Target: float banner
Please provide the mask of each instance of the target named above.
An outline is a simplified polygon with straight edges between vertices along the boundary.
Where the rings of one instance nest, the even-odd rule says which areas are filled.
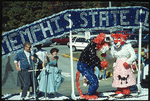
[[[80,9],[74,9],[66,10],[48,17],[41,19],[30,24],[25,25],[19,28],[11,30],[12,31],[7,32],[2,35],[2,57],[7,56],[14,53],[23,48],[23,44],[27,41],[31,43],[32,45],[33,46],[39,44],[43,41],[48,38],[51,39],[55,37],[58,37],[63,35],[69,33],[70,30],[75,31],[79,31],[98,30],[104,30],[104,29],[108,30],[115,27],[130,28],[135,28],[139,29],[139,24],[141,20],[142,24],[142,28],[149,30],[149,10],[143,7],[122,7],[102,8]],[[140,15],[140,9],[142,9],[142,13]],[[71,14],[71,17],[68,15]],[[71,23],[68,22],[71,21]],[[71,25],[71,30],[70,28]]]

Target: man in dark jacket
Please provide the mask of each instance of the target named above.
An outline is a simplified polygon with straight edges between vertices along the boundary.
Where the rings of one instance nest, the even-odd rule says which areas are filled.
[[[33,82],[33,77],[32,72],[27,72],[30,70],[32,70],[33,66],[33,61],[35,61],[36,63],[37,59],[31,55],[31,44],[29,42],[25,42],[24,45],[24,49],[18,52],[15,57],[14,60],[14,61],[17,71],[21,71],[21,74],[23,78],[24,84],[24,85],[21,97],[22,99],[26,99],[25,98],[27,94],[27,92],[30,86],[31,82]],[[35,77],[35,83],[36,81],[35,89],[37,86],[37,81]],[[19,67],[17,63],[18,63],[19,60],[20,62],[20,69]]]

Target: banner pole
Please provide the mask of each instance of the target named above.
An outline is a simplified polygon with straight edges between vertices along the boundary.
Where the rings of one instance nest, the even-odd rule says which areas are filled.
[[[35,67],[35,63],[33,62],[34,63],[33,68],[33,81],[34,93],[34,98],[36,101],[36,95],[35,82],[35,69],[34,71]]]
[[[138,91],[139,95],[141,92],[140,78],[141,70],[141,43],[142,39],[141,41],[142,31],[142,24],[141,19],[142,9],[140,9],[140,23],[139,36],[139,41],[138,54],[138,84],[137,82]]]
[[[71,83],[72,89],[71,98],[75,100],[76,100],[75,94],[74,91],[74,81],[73,68],[73,61],[72,48],[72,37],[71,24],[71,20],[70,18],[69,21],[70,27],[69,25],[70,29],[70,39],[69,37],[70,45],[70,55],[71,69]],[[69,14],[69,16],[71,19],[71,14]]]

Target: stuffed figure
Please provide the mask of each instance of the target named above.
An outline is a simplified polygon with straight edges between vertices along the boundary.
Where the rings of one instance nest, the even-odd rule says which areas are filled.
[[[116,33],[118,34],[111,34],[111,36],[113,39],[113,46],[111,48],[111,52],[110,52],[113,57],[116,57],[116,62],[114,68],[113,74],[113,78],[112,87],[117,88],[117,92],[116,90],[115,94],[123,94],[127,95],[131,93],[130,92],[129,86],[135,85],[136,83],[136,82],[135,78],[132,72],[131,65],[129,64],[133,64],[132,63],[136,58],[135,52],[131,45],[131,44],[128,43],[128,44],[124,42],[127,40],[127,36],[129,35],[124,34],[120,34]]]
[[[101,51],[102,52],[102,56],[105,56],[106,51],[109,50],[109,46],[108,45],[105,41],[105,35],[106,34],[102,33],[98,35],[94,40],[89,43],[87,47],[83,50],[80,56],[79,60],[77,64],[77,70],[78,70],[76,75],[77,89],[79,93],[81,98],[84,98],[88,100],[89,99],[95,99],[99,98],[97,96],[99,93],[95,91],[99,88],[97,87],[99,87],[98,80],[95,74],[94,73],[94,67],[100,65],[101,62],[96,53],[97,51]],[[89,86],[87,94],[85,96],[83,95],[81,89],[80,90],[79,76],[81,72],[82,76],[85,76],[89,83]]]

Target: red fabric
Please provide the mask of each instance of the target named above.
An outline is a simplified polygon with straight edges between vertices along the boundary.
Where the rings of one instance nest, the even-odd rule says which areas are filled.
[[[136,70],[136,66],[134,65],[132,65],[133,70]]]
[[[121,89],[123,90],[122,93],[122,94],[129,95],[131,93],[129,87]]]
[[[118,33],[114,34],[111,34],[111,37],[115,38],[113,39],[114,43],[116,43],[120,42],[122,46],[123,44],[124,46],[125,41],[123,40],[127,40],[127,35],[123,34],[119,34]]]
[[[117,88],[117,92],[116,90],[115,94],[122,94],[122,90],[124,89],[120,88]]]
[[[103,48],[103,46],[107,45],[109,44],[105,43],[104,39],[105,41],[105,33],[100,33],[94,40],[93,38],[93,42],[97,43],[97,45],[96,46],[99,51]]]
[[[123,65],[126,69],[128,66],[129,65],[125,62],[124,61]]]
[[[102,61],[101,63],[101,67],[103,67],[103,68],[108,66],[108,62],[106,61]]]
[[[136,50],[135,48],[135,52],[138,52],[137,48]]]
[[[83,98],[87,100],[92,99],[98,99],[98,96],[96,96],[100,93],[96,92],[95,95],[84,95],[82,94],[82,90],[80,89],[80,85],[79,81],[80,73],[78,70],[76,74],[76,79],[77,89],[79,93],[81,98]]]
[[[100,33],[93,41],[98,44],[100,44],[104,41],[105,37],[105,33]]]

